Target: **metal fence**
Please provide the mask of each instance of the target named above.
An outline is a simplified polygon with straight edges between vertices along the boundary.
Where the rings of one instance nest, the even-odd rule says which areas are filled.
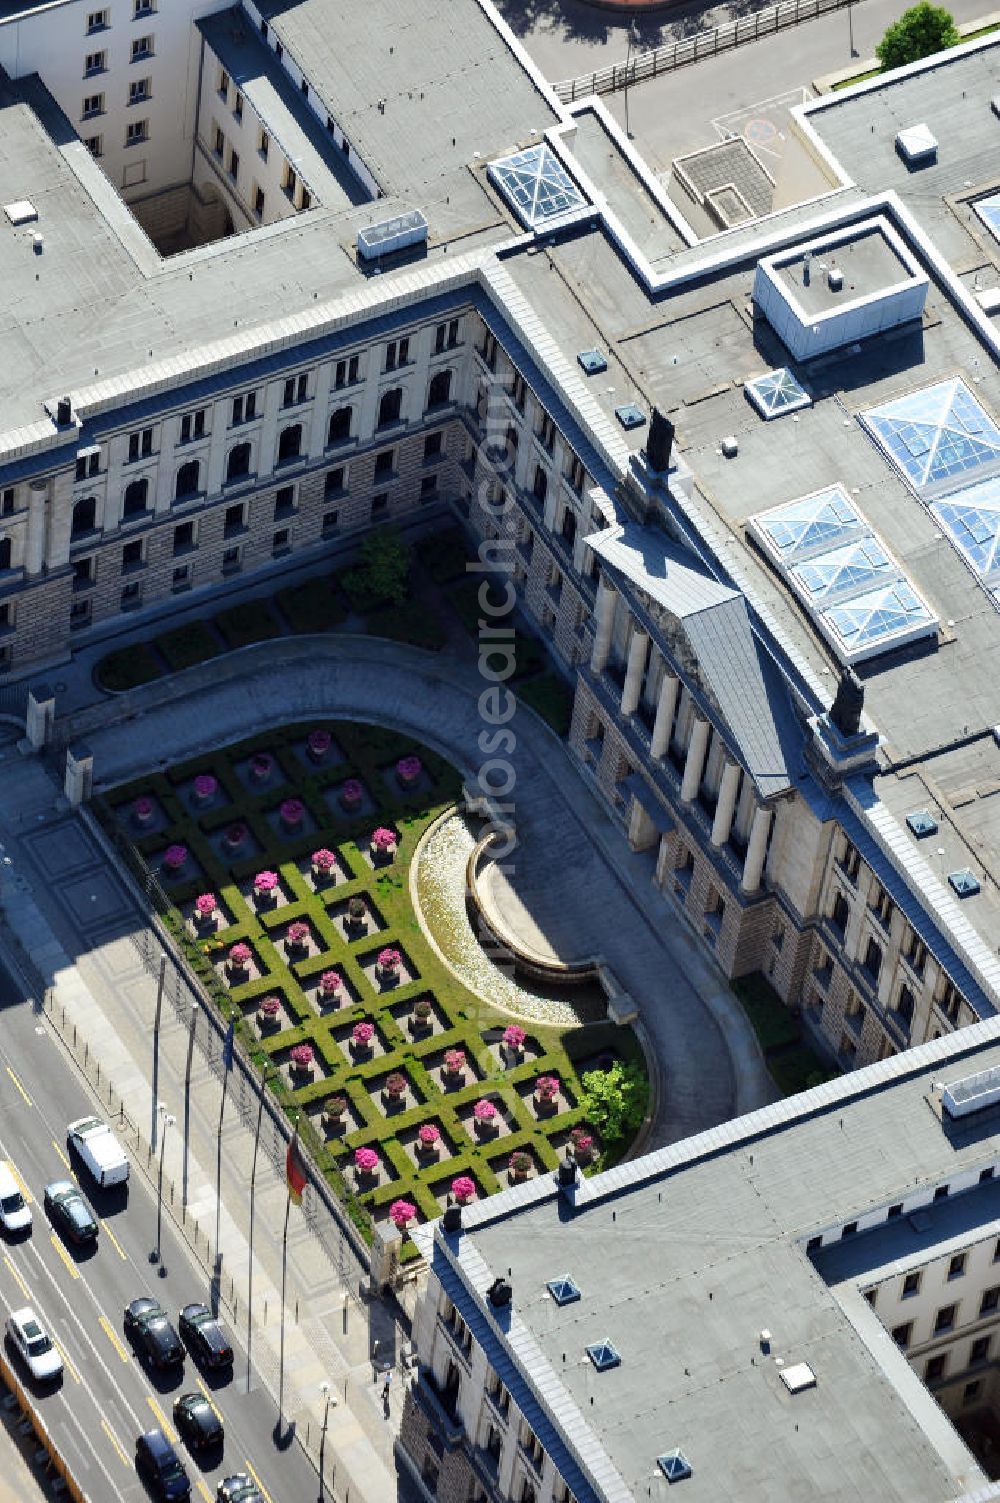
[[[721,24],[712,28],[633,56],[626,61],[554,84],[555,92],[564,103],[595,94],[606,94],[713,56],[854,3],[860,0],[781,0],[777,4]]]

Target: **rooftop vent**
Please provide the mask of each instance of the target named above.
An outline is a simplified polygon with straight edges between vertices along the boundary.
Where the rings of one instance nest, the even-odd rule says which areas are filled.
[[[692,1476],[692,1469],[684,1454],[676,1448],[657,1457],[657,1464],[670,1485]]]
[[[447,1206],[443,1214],[443,1229],[450,1234],[462,1231],[462,1206],[456,1203]]]
[[[37,210],[29,200],[20,200],[4,205],[4,213],[11,224],[16,226],[37,220],[38,216]]]
[[[72,405],[69,396],[60,398],[57,404],[56,417],[56,421],[59,426],[64,426],[69,425],[72,421]]]
[[[904,129],[898,132],[895,138],[895,146],[898,153],[908,165],[921,165],[935,161],[937,156],[938,142],[926,124],[922,123]]]
[[[978,894],[982,888],[979,882],[970,869],[966,868],[950,872],[947,879],[949,884],[957,895],[963,899]]]
[[[562,1306],[576,1301],[581,1298],[581,1292],[572,1279],[567,1275],[548,1282],[546,1287],[550,1295],[557,1305]]]
[[[618,1366],[621,1361],[620,1355],[609,1340],[607,1339],[597,1343],[586,1346],[586,1352],[597,1371],[602,1372]]]
[[[945,1086],[942,1093],[942,1108],[950,1118],[961,1118],[972,1115],[1000,1102],[1000,1067],[994,1067],[962,1078]]]
[[[592,349],[579,352],[577,356],[578,363],[588,376],[598,374],[607,370],[608,364],[607,360],[599,350]]]
[[[816,1386],[816,1375],[807,1363],[797,1363],[782,1369],[780,1375],[782,1381],[790,1393],[797,1394],[805,1390]]]
[[[906,823],[912,834],[918,839],[923,839],[938,832],[939,827],[937,822],[927,809],[913,811],[906,816]]]
[[[721,441],[721,451],[724,457],[729,458],[733,458],[737,456],[738,452],[738,441],[735,435],[727,435]]]
[[[501,1277],[497,1277],[487,1292],[487,1296],[491,1304],[496,1308],[504,1308],[510,1304],[512,1296],[511,1284]]]
[[[829,289],[834,292],[839,292],[843,289],[844,281],[844,276],[843,272],[839,267],[831,266],[828,271],[827,276],[827,280]]]
[[[425,243],[428,237],[428,226],[424,215],[415,209],[405,213],[369,226],[359,228],[357,236],[357,253],[364,260],[371,260],[417,244]]]
[[[627,431],[643,426],[647,420],[643,411],[634,402],[615,407],[615,416],[623,428]]]

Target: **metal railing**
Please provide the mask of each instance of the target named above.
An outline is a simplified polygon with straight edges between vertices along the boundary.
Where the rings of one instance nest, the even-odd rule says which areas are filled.
[[[857,4],[860,0],[782,0],[777,4],[633,56],[628,60],[556,83],[553,88],[564,104],[594,94],[612,93],[624,87],[708,58],[851,4]]]

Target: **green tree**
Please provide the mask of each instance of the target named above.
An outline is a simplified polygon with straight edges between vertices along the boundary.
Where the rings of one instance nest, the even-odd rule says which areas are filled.
[[[354,573],[358,584],[364,592],[377,601],[388,600],[399,605],[406,599],[409,591],[410,561],[410,549],[394,527],[379,527],[365,536],[360,548],[360,562]]]
[[[638,1130],[646,1114],[649,1096],[648,1080],[638,1064],[616,1061],[609,1069],[587,1072],[581,1078],[583,1089],[582,1103],[587,1120],[597,1131],[605,1144],[612,1144],[632,1135]]]
[[[960,39],[951,14],[942,7],[933,5],[927,0],[921,0],[918,4],[909,9],[896,21],[889,26],[876,49],[876,55],[883,70],[893,69],[926,57],[957,44]]]

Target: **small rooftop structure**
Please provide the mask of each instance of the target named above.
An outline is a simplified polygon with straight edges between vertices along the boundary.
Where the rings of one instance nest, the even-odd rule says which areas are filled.
[[[937,156],[938,143],[936,138],[925,122],[899,130],[895,138],[896,150],[908,165],[915,166],[935,161]]]
[[[490,163],[487,170],[491,180],[523,223],[529,228],[539,228],[585,205],[586,199],[550,146],[542,142]]]

